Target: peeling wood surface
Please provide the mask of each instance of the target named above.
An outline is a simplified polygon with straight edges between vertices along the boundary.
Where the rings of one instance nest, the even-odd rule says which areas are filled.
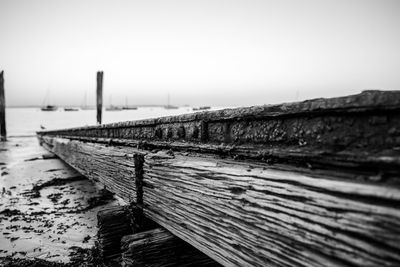
[[[154,220],[173,233],[227,266],[400,266],[400,192],[399,188],[347,181],[324,176],[314,177],[294,172],[280,171],[261,165],[241,163],[233,161],[210,159],[202,157],[190,157],[176,154],[169,157],[148,154],[145,159],[144,191],[145,215]]]

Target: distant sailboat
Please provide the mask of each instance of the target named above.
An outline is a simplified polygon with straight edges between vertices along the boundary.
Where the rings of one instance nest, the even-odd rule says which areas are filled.
[[[128,99],[126,96],[125,101],[125,106],[121,108],[124,110],[137,110],[137,107],[135,106],[129,106],[128,103]]]
[[[43,111],[55,111],[59,108],[57,106],[51,105],[48,105],[44,106],[40,109]]]
[[[72,108],[64,108],[64,111],[68,111],[66,112],[73,111],[79,111],[79,108],[74,108],[70,107]]]
[[[85,93],[82,105],[81,106],[81,110],[93,110],[96,108],[94,107],[88,106],[87,103],[87,92],[85,92]]]
[[[106,111],[121,111],[122,109],[121,107],[112,105],[112,97],[110,94],[110,103],[109,107],[106,108]]]
[[[54,105],[50,105],[48,104],[50,96],[49,98],[49,91],[48,89],[44,100],[42,104],[41,110],[44,111],[55,111],[59,108],[58,107]]]
[[[197,108],[195,107],[191,109],[194,111],[208,110],[212,107],[208,106],[202,106],[198,107]]]
[[[179,107],[175,106],[170,105],[170,96],[168,92],[168,94],[167,105],[163,107],[166,109],[179,109],[177,108]]]
[[[105,109],[107,110],[105,111],[120,111],[123,109],[121,107],[111,105]]]

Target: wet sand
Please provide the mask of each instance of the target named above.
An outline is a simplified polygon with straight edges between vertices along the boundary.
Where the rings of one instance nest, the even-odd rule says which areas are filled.
[[[18,138],[11,138],[6,142],[0,142],[0,257],[8,256],[14,258],[35,258],[60,262],[70,262],[70,255],[82,248],[89,248],[94,246],[97,229],[97,222],[96,215],[99,209],[107,205],[118,205],[118,201],[106,191],[101,189],[60,160],[38,145],[37,137],[22,137]]]

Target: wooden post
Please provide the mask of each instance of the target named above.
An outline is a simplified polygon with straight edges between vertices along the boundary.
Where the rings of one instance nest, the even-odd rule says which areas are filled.
[[[6,141],[6,131],[5,112],[5,101],[4,82],[4,71],[1,71],[0,74],[0,140],[2,141]]]
[[[133,206],[132,211],[135,222],[133,226],[135,232],[138,232],[143,231],[144,225],[143,203],[143,170],[144,156],[140,154],[135,154],[134,156],[135,170],[135,175],[136,197],[136,205]]]
[[[123,236],[127,235],[132,234],[128,210],[123,206],[110,206],[112,207],[105,208],[99,211],[97,215],[98,223],[98,237],[99,247],[102,259],[106,261],[111,260],[120,256],[120,241]]]
[[[102,97],[103,79],[103,71],[98,71],[97,74],[97,124],[101,124],[102,120]]]
[[[98,222],[98,235],[97,233],[100,255],[103,261],[111,261],[121,256],[120,244],[122,237],[132,234],[137,233],[135,227],[138,223],[135,214],[136,209],[134,204],[132,202],[130,206],[113,206],[104,208],[98,212],[97,216]],[[146,231],[151,230],[159,226],[145,217],[139,219],[144,225],[141,230]]]

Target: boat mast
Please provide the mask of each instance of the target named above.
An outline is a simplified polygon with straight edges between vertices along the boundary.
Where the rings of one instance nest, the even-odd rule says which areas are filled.
[[[86,110],[87,106],[87,92],[86,90],[84,97],[84,107]]]
[[[50,99],[49,95],[50,93],[49,89],[47,89],[45,97],[42,103],[43,108],[44,107],[48,105],[49,105],[49,97]]]

